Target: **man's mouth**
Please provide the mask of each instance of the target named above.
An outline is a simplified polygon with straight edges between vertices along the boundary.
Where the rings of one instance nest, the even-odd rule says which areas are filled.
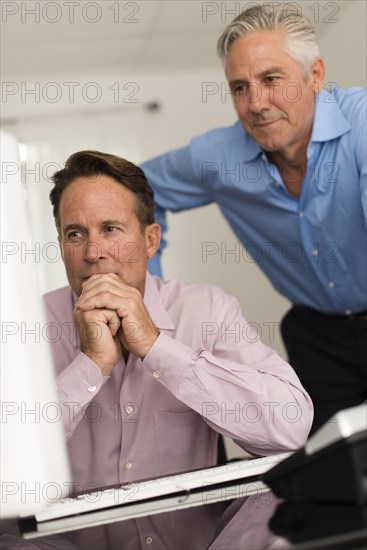
[[[258,128],[266,128],[271,126],[276,123],[280,121],[282,119],[276,118],[278,119],[261,120],[257,122],[253,123],[253,127]]]
[[[115,271],[111,270],[100,270],[98,271],[92,272],[88,274],[84,274],[82,277],[82,279],[83,281],[88,280],[91,276],[96,275],[116,274],[117,274]]]

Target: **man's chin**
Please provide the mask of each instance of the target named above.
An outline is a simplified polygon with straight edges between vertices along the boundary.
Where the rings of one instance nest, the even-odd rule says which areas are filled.
[[[283,150],[286,146],[288,141],[285,137],[283,133],[274,129],[271,131],[269,126],[269,129],[252,129],[251,134],[252,139],[266,152],[274,152]]]
[[[279,152],[283,150],[286,146],[287,145],[279,140],[271,139],[258,139],[257,142],[262,149],[266,152],[268,153]]]

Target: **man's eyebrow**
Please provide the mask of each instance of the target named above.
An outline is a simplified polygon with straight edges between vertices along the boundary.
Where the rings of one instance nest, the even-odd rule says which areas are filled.
[[[230,81],[229,80],[229,85],[231,88],[234,87],[239,84],[248,84],[248,81],[245,79],[235,79]]]
[[[101,228],[102,227],[113,226],[117,226],[126,227],[127,223],[120,220],[116,220],[110,219],[112,220],[104,220],[99,224]],[[63,232],[66,233],[69,231],[73,231],[77,230],[82,231],[86,231],[86,229],[83,225],[76,223],[71,223],[73,224],[69,224],[62,229]]]
[[[61,229],[64,234],[71,230],[80,230],[82,231],[86,229],[81,225],[79,224],[70,224]]]
[[[108,220],[101,222],[100,226],[116,226],[116,225],[125,227],[126,225],[127,227],[127,223],[121,220],[113,219],[109,220]]]
[[[287,73],[281,67],[277,66],[272,66],[259,73],[256,74],[256,77],[262,78],[270,74],[276,73],[284,75]]]
[[[258,79],[262,79],[267,76],[271,74],[277,73],[278,74],[284,75],[287,73],[281,67],[277,66],[272,66],[260,72],[255,74],[255,78]],[[229,81],[229,86],[232,87],[236,86],[238,84],[251,84],[251,82],[244,78],[240,78]]]

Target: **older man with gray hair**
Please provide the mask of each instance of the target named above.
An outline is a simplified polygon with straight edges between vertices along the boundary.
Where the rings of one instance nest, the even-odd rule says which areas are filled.
[[[278,291],[294,304],[282,321],[282,333],[291,363],[313,400],[315,411],[313,431],[325,422],[338,410],[360,404],[367,396],[366,366],[367,362],[367,196],[366,90],[358,87],[342,90],[335,86],[327,91],[323,89],[325,70],[314,29],[297,4],[266,5],[250,7],[228,25],[218,42],[218,52],[222,59],[239,120],[231,127],[215,129],[192,139],[189,145],[146,162],[142,166],[155,193],[157,220],[165,231],[165,211],[182,211],[215,202],[244,246],[257,247],[256,261]],[[292,262],[284,252],[291,243],[299,253]],[[239,175],[233,170],[239,163],[242,167]],[[220,166],[227,167],[224,179]],[[157,262],[150,270],[160,270]]]

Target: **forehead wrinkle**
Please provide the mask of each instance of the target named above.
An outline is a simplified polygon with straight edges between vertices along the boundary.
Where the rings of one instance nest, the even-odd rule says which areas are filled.
[[[226,60],[225,71],[227,74],[228,68],[228,62],[231,56],[232,47],[237,48],[235,56],[242,66],[244,58],[247,64],[252,61],[258,63],[258,61],[271,63],[271,67],[279,67],[274,49],[279,49],[285,54],[295,61],[287,49],[287,32],[283,29],[259,29],[248,32],[244,35],[239,37],[233,41],[227,55]],[[248,50],[244,56],[244,48]]]
[[[73,181],[70,185],[66,187],[60,199],[59,213],[60,223],[62,218],[69,218],[65,221],[72,221],[74,217],[75,223],[83,227],[83,222],[87,222],[90,216],[95,219],[98,224],[108,224],[116,214],[119,215],[117,211],[123,211],[125,220],[113,218],[114,222],[118,221],[120,225],[126,224],[134,212],[135,202],[135,198],[128,189],[111,178],[107,177],[98,181],[79,178]],[[117,208],[117,204],[121,204],[121,208]]]

